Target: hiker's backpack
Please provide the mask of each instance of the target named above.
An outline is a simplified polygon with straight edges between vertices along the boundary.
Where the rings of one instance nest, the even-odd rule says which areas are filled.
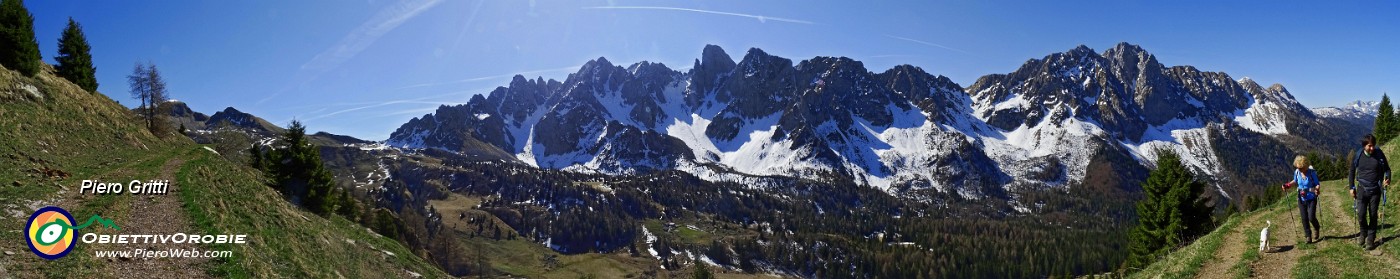
[[[1295,177],[1300,173],[1304,178],[1308,179],[1308,183],[1312,183],[1317,185],[1308,188],[1315,188],[1321,186],[1319,178],[1315,170],[1310,168],[1305,171],[1300,171],[1295,169]],[[1302,201],[1314,200],[1318,195],[1310,191],[1306,191],[1303,189],[1304,183],[1298,181],[1298,185],[1296,189],[1299,193],[1298,198]]]

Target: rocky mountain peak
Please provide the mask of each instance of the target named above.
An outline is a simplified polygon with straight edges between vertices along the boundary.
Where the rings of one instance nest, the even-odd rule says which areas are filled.
[[[1369,111],[1373,113],[1378,113],[1379,101],[1368,101],[1358,100],[1346,104],[1342,107],[1363,111]]]
[[[173,101],[168,102],[170,116],[177,117],[189,117],[197,121],[206,121],[208,118],[208,116],[193,110],[184,102],[180,101]]]
[[[597,59],[591,60],[587,62],[581,67],[580,72],[588,70],[592,70],[605,69],[614,67],[614,65],[604,57],[598,57]]]
[[[714,45],[705,45],[700,59],[696,59],[694,65],[690,71],[691,81],[690,85],[687,89],[685,100],[688,107],[700,107],[702,100],[716,93],[715,91],[721,86],[723,78],[727,77],[735,68],[736,64],[724,50],[718,46]]]
[[[231,124],[240,126],[253,123],[252,119],[256,117],[255,116],[238,110],[232,107],[226,107],[225,109],[217,112],[209,118],[211,123],[217,123],[227,121]]]
[[[736,63],[722,48],[716,45],[706,45],[702,51],[701,58],[696,60],[696,69],[705,68],[711,72],[729,72],[735,67]]]
[[[1259,102],[1275,102],[1292,105],[1297,103],[1289,91],[1281,84],[1275,83],[1266,88],[1259,84],[1253,79],[1247,77],[1242,79],[1238,82],[1241,88],[1248,93]]]
[[[736,66],[742,78],[755,78],[760,79],[783,78],[778,75],[785,74],[785,70],[791,69],[793,65],[792,61],[788,59],[771,55],[758,48],[750,48],[746,55]]]
[[[564,92],[564,98],[578,98],[577,93],[589,95],[614,91],[620,88],[621,83],[627,79],[631,74],[625,69],[619,66],[613,64],[603,57],[599,57],[586,63],[575,73],[570,75],[564,82],[567,86],[577,89]]]
[[[1368,101],[1358,100],[1343,105],[1339,107],[1321,107],[1312,109],[1315,114],[1320,117],[1333,118],[1338,118],[1346,120],[1354,120],[1359,123],[1364,124],[1371,124],[1379,111],[1379,101]]]
[[[1125,42],[1120,42],[1113,47],[1105,51],[1104,57],[1109,57],[1132,56],[1143,57],[1152,55],[1138,45],[1132,44]]]
[[[1249,77],[1245,77],[1237,81],[1242,88],[1249,92],[1263,92],[1264,88],[1251,78]]]
[[[645,61],[641,62],[635,63],[627,67],[627,71],[636,76],[643,76],[661,74],[668,74],[674,71],[662,63],[657,63]]]
[[[1066,54],[1076,56],[1099,56],[1094,50],[1087,46],[1081,44],[1070,50],[1063,53]]]
[[[770,55],[760,49],[751,48],[745,56],[736,66],[733,72],[726,78],[715,99],[729,105],[722,114],[728,114],[732,117],[743,118],[756,118],[766,116],[780,111],[789,104],[803,83],[797,80],[797,75],[791,60],[784,58]]]
[[[1270,102],[1276,102],[1284,106],[1285,106],[1285,111],[1310,119],[1315,117],[1311,110],[1305,107],[1295,99],[1291,93],[1281,84],[1275,83],[1264,90],[1264,96],[1255,98],[1264,99]]]
[[[533,85],[533,81],[527,78],[522,75],[516,74],[518,75],[513,76],[511,82],[509,83],[509,87],[521,87]]]
[[[1107,61],[1107,66],[1112,74],[1118,79],[1126,81],[1134,81],[1140,79],[1146,79],[1158,73],[1163,66],[1157,60],[1153,55],[1137,45],[1122,42],[1107,50],[1102,55]],[[1135,90],[1136,88],[1131,87],[1126,90]]]
[[[1296,111],[1306,119],[1312,114],[1300,106],[1283,88],[1265,89],[1248,78],[1235,82],[1226,73],[1201,71],[1191,66],[1166,67],[1158,63],[1154,56],[1136,45],[1120,43],[1099,56],[1082,46],[1060,53],[1051,54],[1042,59],[1032,59],[1016,71],[1003,75],[987,75],[967,89],[975,101],[973,106],[977,114],[993,126],[1009,131],[1024,127],[1035,127],[1047,120],[1056,125],[1072,118],[1095,122],[1108,133],[1122,140],[1141,141],[1150,127],[1165,125],[1175,120],[1212,121],[1234,115],[1258,102],[1273,103],[1282,107],[1275,109],[1252,111],[1249,121],[1263,123],[1287,117]],[[1259,128],[1260,131],[1286,132],[1281,124],[1271,128]]]
[[[889,88],[895,94],[899,94],[926,113],[928,113],[928,120],[941,124],[965,114],[971,115],[971,101],[961,86],[942,75],[935,76],[926,72],[920,67],[905,64],[896,66],[880,74],[877,79],[885,83],[884,87]]]
[[[719,46],[706,46],[690,72],[676,72],[659,63],[639,62],[621,68],[602,58],[591,60],[562,82],[515,77],[510,84],[464,106],[450,106],[406,124],[391,136],[390,145],[442,149],[455,152],[475,152],[548,169],[587,170],[621,174],[671,169],[719,177],[706,165],[744,174],[807,177],[817,174],[832,174],[888,189],[930,187],[978,197],[1009,185],[1065,185],[1085,178],[1091,159],[1101,155],[1148,161],[1151,148],[1166,147],[1191,155],[1193,167],[1212,173],[1220,169],[1206,137],[1211,123],[1235,122],[1264,136],[1285,135],[1295,126],[1313,124],[1293,111],[1295,102],[1282,86],[1262,87],[1247,79],[1237,82],[1224,73],[1202,71],[1190,66],[1165,67],[1139,46],[1122,43],[1100,54],[1084,45],[1029,61],[1011,73],[986,75],[966,89],[946,78],[912,65],[900,65],[876,74],[865,68],[863,63],[846,57],[817,57],[797,62],[752,48],[736,63]]]
[[[813,73],[819,75],[817,78],[849,77],[854,77],[862,75],[870,75],[869,71],[865,68],[862,62],[845,57],[816,57],[812,59],[802,61],[796,66],[796,70],[802,73]]]
[[[232,115],[242,115],[247,114],[240,111],[233,107],[226,107],[225,109],[219,112],[216,112],[216,114],[221,113]]]
[[[224,110],[217,112],[208,118],[207,123],[210,125],[221,125],[221,123],[227,123],[236,127],[247,128],[254,132],[269,135],[280,133],[284,130],[279,126],[274,125],[267,121],[251,114],[240,111],[232,107],[226,107]]]

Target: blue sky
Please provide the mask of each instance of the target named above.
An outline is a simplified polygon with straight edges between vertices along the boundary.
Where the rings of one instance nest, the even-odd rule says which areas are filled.
[[[703,1],[478,1],[462,0],[354,1],[28,1],[44,59],[52,65],[57,39],[69,16],[81,23],[92,47],[101,91],[128,106],[134,105],[124,78],[138,60],[158,64],[174,98],[185,101],[195,110],[211,114],[230,105],[283,126],[293,119],[303,120],[311,129],[382,141],[403,122],[432,111],[439,104],[457,104],[506,84],[514,73],[560,80],[590,59],[601,57],[625,66],[642,60],[664,63],[674,69],[688,69],[706,44],[720,45],[736,60],[751,46],[798,61],[816,56],[844,56],[863,61],[869,70],[879,72],[899,64],[911,64],[968,86],[981,75],[1011,72],[1027,60],[1086,45],[1100,52],[1121,41],[1139,44],[1167,65],[1192,65],[1202,70],[1227,72],[1234,78],[1250,77],[1264,84],[1283,83],[1305,106],[1337,106],[1353,100],[1377,100],[1382,92],[1400,93],[1400,3],[1362,1],[1289,3],[1278,1],[1121,1],[929,1],[911,2]]]

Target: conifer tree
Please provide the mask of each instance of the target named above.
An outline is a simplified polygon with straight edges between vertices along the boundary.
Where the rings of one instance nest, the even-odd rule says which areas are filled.
[[[318,148],[310,143],[305,136],[305,127],[298,121],[294,120],[287,128],[281,139],[283,147],[274,149],[266,158],[267,167],[271,171],[270,176],[274,178],[274,186],[285,195],[314,213],[324,216],[336,211],[338,203],[332,174],[326,169],[322,163]]]
[[[0,4],[0,47],[0,61],[0,65],[28,76],[34,76],[39,73],[41,57],[33,29],[33,18],[21,0],[2,0]]]
[[[86,40],[80,25],[70,17],[59,41],[58,56],[54,59],[59,63],[55,66],[58,75],[76,84],[80,87],[90,92],[96,92],[98,85],[95,75],[95,69],[90,52],[90,46]]]
[[[691,278],[696,279],[711,279],[715,278],[714,276],[708,268],[704,263],[697,262],[695,266],[694,272]]]
[[[360,210],[357,202],[350,193],[350,190],[340,190],[335,192],[339,192],[337,212],[340,215],[348,219],[353,221],[357,219],[356,215]]]
[[[1176,153],[1168,150],[1157,150],[1157,165],[1143,184],[1144,199],[1137,204],[1139,223],[1129,233],[1129,256],[1126,263],[1131,268],[1144,267],[1179,245],[1207,231],[1211,222],[1211,209],[1206,200],[1200,197],[1206,185],[1195,178]]]
[[[262,151],[261,145],[258,143],[251,143],[248,151],[251,157],[250,162],[250,166],[255,169],[261,171],[265,171],[264,167],[265,165],[264,155]]]
[[[709,258],[717,264],[726,265],[731,264],[731,258],[729,254],[728,249],[719,239],[713,239],[705,253]]]
[[[1374,133],[1377,139],[1378,143],[1383,144],[1394,138],[1400,131],[1400,125],[1398,125],[1393,106],[1390,101],[1388,95],[1384,94],[1378,108],[1378,112],[1374,124]]]

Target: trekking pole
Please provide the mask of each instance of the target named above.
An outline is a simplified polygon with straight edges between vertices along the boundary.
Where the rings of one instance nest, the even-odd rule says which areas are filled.
[[[1301,225],[1303,224],[1298,223],[1296,217],[1291,214],[1290,215],[1290,220],[1296,224],[1295,226],[1298,226],[1300,230],[1300,234],[1302,232],[1302,228]],[[1297,208],[1299,213],[1297,214],[1301,214],[1301,203],[1299,202],[1295,202],[1295,208]],[[1301,201],[1301,195],[1298,199],[1298,201]],[[1297,240],[1295,235],[1295,246],[1296,244],[1296,240]]]
[[[1301,214],[1301,199],[1302,197],[1300,191],[1293,191],[1299,195],[1295,199],[1295,206],[1298,210],[1298,214]],[[1296,224],[1294,226],[1298,226],[1300,231],[1301,236],[1302,229],[1301,224],[1297,222],[1297,217],[1290,214],[1290,221]],[[1289,183],[1285,183],[1282,188],[1286,189],[1288,184]],[[1295,245],[1297,239],[1295,235]],[[1260,241],[1265,241],[1264,239]]]
[[[1301,207],[1303,203],[1302,204],[1303,198],[1303,191],[1295,191],[1298,193],[1298,197],[1295,207],[1298,208],[1298,214],[1302,215],[1303,212]],[[1301,223],[1297,222],[1294,223],[1298,225],[1300,231],[1299,235],[1306,236],[1305,229],[1307,228],[1303,227],[1309,225],[1305,223],[1308,221],[1305,219]],[[1295,244],[1296,242],[1296,236],[1295,238]]]

